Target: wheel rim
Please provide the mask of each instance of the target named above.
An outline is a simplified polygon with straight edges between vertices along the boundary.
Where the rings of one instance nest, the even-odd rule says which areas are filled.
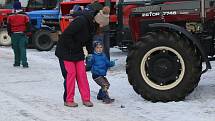
[[[156,89],[161,90],[167,90],[173,88],[179,84],[182,80],[184,76],[185,72],[185,64],[183,59],[181,55],[175,50],[169,47],[163,46],[159,47],[157,47],[152,49],[145,54],[141,62],[140,70],[143,78],[148,85]]]
[[[38,39],[38,43],[42,48],[46,48],[49,47],[52,41],[50,37],[47,35],[41,35]]]
[[[3,31],[1,32],[0,33],[0,40],[2,45],[10,45],[11,43],[11,38],[8,34],[7,31]]]

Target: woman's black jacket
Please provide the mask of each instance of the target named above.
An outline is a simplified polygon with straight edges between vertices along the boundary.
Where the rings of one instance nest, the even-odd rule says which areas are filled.
[[[93,34],[96,30],[96,24],[94,23],[93,16],[89,14],[90,15],[82,15],[74,19],[70,24],[65,30],[60,37],[59,41],[58,41],[56,49],[55,54],[59,59],[70,61],[77,61],[84,60],[84,57],[83,46],[86,46],[89,53],[93,52],[92,51],[92,39],[91,39]]]

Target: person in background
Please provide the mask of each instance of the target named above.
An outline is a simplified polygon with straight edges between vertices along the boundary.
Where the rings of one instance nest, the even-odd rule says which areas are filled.
[[[29,18],[22,10],[21,8],[21,4],[19,1],[15,1],[13,5],[14,11],[14,13],[8,16],[7,23],[7,29],[8,33],[11,37],[12,43],[12,48],[14,52],[14,62],[13,66],[15,67],[20,66],[20,61],[24,68],[28,68],[29,66],[27,61],[26,50],[27,45],[28,41],[28,37],[26,36],[29,32],[30,29]]]
[[[93,78],[96,83],[100,86],[101,86],[101,88],[98,93],[97,98],[98,100],[102,100],[104,103],[108,104],[113,102],[114,100],[109,97],[108,90],[110,86],[110,84],[105,76],[106,76],[107,71],[109,67],[111,67],[115,65],[115,62],[113,61],[110,62],[106,56],[103,52],[103,46],[102,42],[99,38],[99,35],[98,38],[94,38],[96,39],[94,42],[94,53],[93,53],[91,58],[89,62],[88,60],[88,65],[92,66],[91,67],[92,78]]]
[[[66,70],[62,71],[62,72],[65,78],[65,89],[66,93],[64,93],[65,95],[64,105],[70,107],[76,107],[79,105],[74,101],[75,87],[75,80],[77,80],[78,87],[80,92],[83,104],[84,105],[88,107],[92,107],[94,105],[93,104],[90,100],[90,90],[88,81],[85,69],[85,65],[84,62],[85,56],[83,51],[83,47],[86,46],[88,51],[92,51],[92,42],[89,38],[90,35],[100,27],[109,24],[109,16],[104,15],[101,11],[99,13],[89,14],[84,14],[80,16],[75,18],[64,31],[61,36],[59,40],[56,48],[55,55],[59,58],[61,66]]]

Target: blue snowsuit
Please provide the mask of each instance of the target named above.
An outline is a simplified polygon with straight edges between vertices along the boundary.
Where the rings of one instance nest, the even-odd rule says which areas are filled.
[[[92,76],[95,82],[100,86],[101,86],[101,89],[100,89],[98,94],[97,97],[98,100],[102,100],[106,98],[109,98],[109,94],[108,96],[107,90],[108,90],[110,85],[106,77],[105,77],[107,73],[108,68],[114,66],[114,63],[111,63],[104,53],[98,53],[94,52],[90,60],[89,62],[88,60],[88,65],[92,66],[91,67],[91,70]]]
[[[112,64],[107,57],[106,57],[104,53],[98,53],[94,52],[91,59],[90,58],[89,64],[91,67],[91,71],[93,75],[103,76],[107,76],[106,75],[108,68],[113,66],[113,62]]]

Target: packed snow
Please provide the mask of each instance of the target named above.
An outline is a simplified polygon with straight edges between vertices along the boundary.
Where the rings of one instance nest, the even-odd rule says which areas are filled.
[[[183,101],[178,102],[160,103],[162,102],[154,103],[145,100],[135,93],[128,82],[125,70],[125,60],[127,54],[115,48],[111,48],[111,59],[118,59],[115,66],[109,70],[107,77],[111,84],[109,92],[111,97],[115,98],[115,102],[111,104],[104,104],[96,99],[96,97],[99,87],[91,78],[91,73],[87,71],[91,92],[91,99],[95,106],[91,108],[83,106],[80,97],[78,89],[76,84],[76,92],[75,101],[80,105],[76,108],[71,108],[63,106],[63,80],[57,58],[55,57],[54,52],[55,48],[47,52],[40,52],[34,49],[28,49],[27,54],[30,68],[25,69],[21,67],[13,67],[13,50],[9,47],[0,47],[0,121],[215,121],[215,69],[209,70],[206,74],[202,75],[201,80],[197,88]],[[215,63],[213,61],[211,66],[215,67]]]

